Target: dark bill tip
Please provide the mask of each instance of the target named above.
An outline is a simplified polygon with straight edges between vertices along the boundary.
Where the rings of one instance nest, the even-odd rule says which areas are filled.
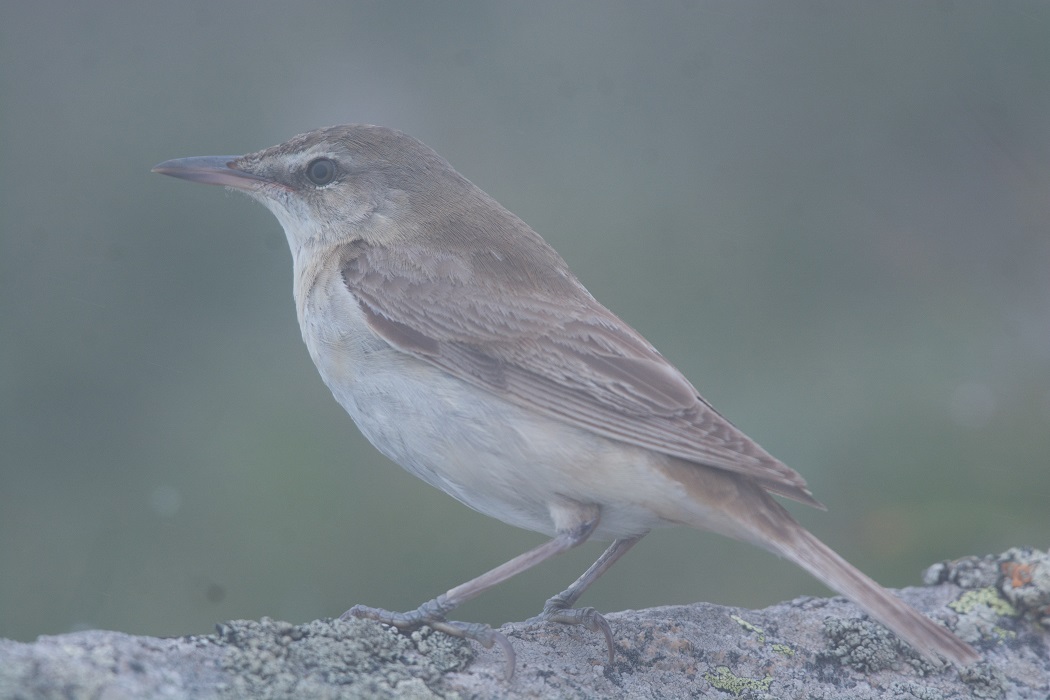
[[[194,182],[231,187],[247,190],[253,189],[262,183],[271,182],[268,179],[231,167],[231,163],[237,160],[240,156],[205,156],[174,159],[165,161],[152,168],[151,172],[167,175]]]

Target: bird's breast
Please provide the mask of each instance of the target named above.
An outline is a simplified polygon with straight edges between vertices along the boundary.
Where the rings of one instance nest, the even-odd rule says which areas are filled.
[[[448,373],[430,363],[392,347],[372,332],[359,304],[343,282],[337,265],[319,265],[296,271],[296,301],[303,338],[324,382],[364,435],[383,454],[413,474],[478,511],[522,528],[552,534],[551,506],[566,499],[600,505],[604,511],[597,535],[611,537],[639,534],[661,524],[645,494],[652,453],[615,442],[529,410]],[[626,492],[639,496],[638,503],[625,502],[617,494]]]

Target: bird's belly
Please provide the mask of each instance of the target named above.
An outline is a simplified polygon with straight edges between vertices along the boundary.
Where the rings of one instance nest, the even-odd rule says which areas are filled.
[[[604,539],[641,534],[665,523],[652,499],[666,498],[668,485],[652,469],[651,461],[663,456],[601,437],[521,407],[451,375],[426,362],[396,350],[372,334],[355,302],[333,313],[331,309],[320,318],[303,315],[304,339],[325,383],[368,440],[386,456],[420,478],[480,512],[518,527],[553,535],[551,505],[569,500],[601,507],[601,519],[594,536]]]
[[[623,500],[623,494],[638,492],[634,485],[625,491],[611,485],[610,480],[642,475],[627,462],[621,446],[515,405],[454,378],[440,370],[415,360],[386,376],[377,371],[350,392],[333,392],[364,434],[384,454],[420,478],[480,512],[522,528],[554,534],[550,506],[567,500],[601,506],[601,520],[596,536],[616,537],[644,533],[659,524],[650,508]]]

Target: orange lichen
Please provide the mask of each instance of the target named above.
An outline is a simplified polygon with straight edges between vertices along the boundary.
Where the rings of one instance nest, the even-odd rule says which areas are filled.
[[[1010,585],[1014,588],[1019,588],[1031,583],[1033,579],[1032,572],[1033,565],[1015,562],[1005,562],[1001,564],[1001,572],[1010,579]]]

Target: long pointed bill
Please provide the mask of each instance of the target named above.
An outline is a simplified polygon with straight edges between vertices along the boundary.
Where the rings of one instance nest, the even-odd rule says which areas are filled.
[[[265,184],[274,184],[271,180],[231,167],[232,163],[241,156],[203,156],[182,158],[165,161],[152,168],[152,172],[163,174],[194,182],[231,187],[243,190],[253,190]]]

